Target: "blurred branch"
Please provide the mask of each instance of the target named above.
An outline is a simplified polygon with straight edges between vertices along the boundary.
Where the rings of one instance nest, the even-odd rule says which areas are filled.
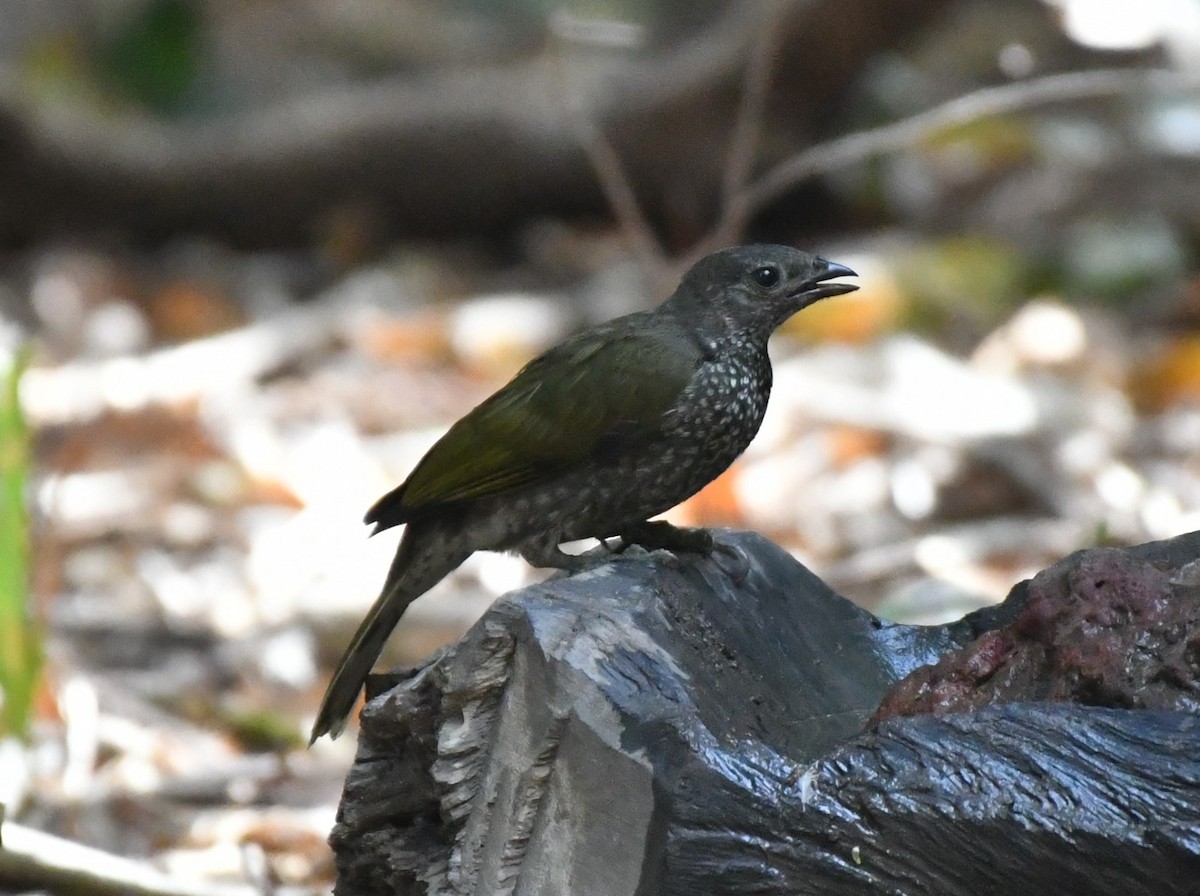
[[[630,243],[644,271],[656,281],[668,281],[673,278],[668,269],[666,254],[642,211],[631,183],[612,144],[608,142],[600,128],[576,106],[574,111],[580,143],[596,174],[609,206]]]
[[[579,92],[572,89],[569,78],[565,53],[560,42],[551,49],[557,70],[564,105],[570,118],[580,145],[586,155],[608,204],[644,271],[654,280],[667,280],[670,274],[664,251],[640,206],[635,191],[618,154],[601,129],[591,117]]]
[[[178,880],[160,872],[147,864],[131,860],[10,822],[5,822],[0,830],[0,878],[7,883],[63,894],[87,894],[91,896],[224,896],[262,896],[258,888],[246,885],[220,885]]]
[[[39,425],[84,421],[114,408],[127,411],[151,405],[184,402],[229,391],[239,392],[243,386],[334,340],[348,312],[344,302],[327,297],[232,331],[135,356],[74,361],[51,368],[31,368],[25,375],[23,393],[30,418]]]
[[[310,242],[327,215],[364,205],[388,236],[438,237],[453,233],[507,232],[522,222],[548,216],[591,216],[605,211],[594,168],[604,149],[581,149],[577,124],[561,110],[559,75],[544,54],[508,63],[395,76],[307,95],[276,105],[208,119],[165,122],[104,113],[86,105],[30,101],[20,90],[20,79],[0,80],[0,245],[93,228],[121,231],[156,243],[179,231],[202,232],[245,247]],[[582,108],[617,153],[650,221],[685,217],[679,240],[694,239],[694,224],[716,216],[729,122],[737,115],[737,84],[763,31],[763,3],[733,2],[721,6],[685,37],[661,41],[638,53],[589,53],[572,60],[573,85]],[[873,55],[898,45],[948,4],[948,0],[808,0],[781,3],[781,21],[772,43],[804,46],[803,54],[789,54],[787,84],[771,83],[771,90],[788,93],[787,130],[805,134]],[[749,116],[738,146],[762,125]],[[811,40],[812,34],[829,31],[837,39]]]
[[[665,288],[680,277],[680,265],[668,263],[666,254],[638,201],[635,191],[617,151],[589,115],[579,92],[570,88],[566,57],[560,44],[554,48],[566,107],[572,119],[580,143],[596,175],[609,206],[644,270],[651,279]],[[733,208],[740,193],[745,189],[754,165],[764,124],[764,115],[775,59],[783,40],[785,17],[800,0],[762,0],[758,34],[751,46],[720,184],[721,208]],[[745,221],[730,221],[725,229],[741,232]]]
[[[764,115],[775,59],[782,43],[784,18],[789,6],[796,0],[768,0],[765,6],[761,28],[748,61],[721,184],[721,208],[731,208],[749,180],[756,159],[764,122]],[[737,230],[741,230],[745,222],[738,222]]]
[[[737,241],[747,220],[801,182],[872,158],[908,149],[944,130],[997,115],[1071,101],[1200,89],[1200,73],[1159,70],[1122,70],[1100,69],[1054,75],[981,90],[958,97],[907,119],[819,144],[784,160],[729,200],[713,233],[695,253],[702,254],[710,248]]]
[[[118,221],[134,231],[158,232],[213,227],[251,244],[312,237],[311,218],[362,196],[391,209],[406,229],[435,233],[458,227],[483,228],[539,205],[594,203],[594,181],[578,148],[574,123],[561,114],[553,66],[535,56],[515,63],[443,72],[434,77],[397,76],[306,95],[267,108],[205,120],[174,123],[106,114],[80,105],[30,104],[17,88],[0,81],[0,237],[5,229],[70,228],[72,215],[96,217],[105,228]],[[579,98],[590,118],[618,134],[632,121],[690,101],[735,71],[758,24],[752,5],[734,3],[690,40],[643,57],[593,60]]]

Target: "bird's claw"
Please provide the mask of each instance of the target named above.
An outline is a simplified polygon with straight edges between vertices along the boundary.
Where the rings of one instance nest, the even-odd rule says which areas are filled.
[[[740,584],[748,577],[750,570],[750,561],[744,552],[737,546],[718,542],[714,542],[712,554],[718,566],[729,575],[735,584]],[[723,557],[727,559],[723,563],[718,557]]]

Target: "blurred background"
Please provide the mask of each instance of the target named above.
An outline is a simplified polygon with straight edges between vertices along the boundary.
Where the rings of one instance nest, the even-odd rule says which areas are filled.
[[[759,439],[729,473],[669,515],[681,524],[756,528],[787,548],[844,595],[889,619],[924,623],[956,618],[1075,549],[1147,541],[1200,527],[1200,0],[341,0],[0,0],[0,714],[1,892],[56,892],[77,872],[112,882],[110,892],[325,893],[333,880],[326,836],[355,738],[302,746],[330,670],[381,583],[397,533],[368,540],[360,517],[451,423],[540,351],[582,326],[657,303],[699,254],[735,242],[797,244],[857,269],[863,289],[800,314],[775,339],[776,391]],[[411,609],[385,659],[410,664],[458,637],[497,595],[543,576],[512,557],[477,555]]]

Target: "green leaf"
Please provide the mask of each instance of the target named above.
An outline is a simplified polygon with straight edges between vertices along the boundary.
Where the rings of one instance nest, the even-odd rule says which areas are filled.
[[[19,350],[0,360],[0,696],[0,734],[23,736],[27,735],[33,702],[42,665],[42,649],[40,631],[33,621],[30,610],[29,567],[30,561],[29,519],[26,501],[26,492],[30,462],[30,435],[19,401],[19,381],[28,360],[28,350]]]

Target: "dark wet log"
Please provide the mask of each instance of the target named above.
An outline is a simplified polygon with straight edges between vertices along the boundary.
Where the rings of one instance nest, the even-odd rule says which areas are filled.
[[[1016,891],[1028,896],[1067,893],[1196,893],[1200,874],[1200,717],[1184,711],[1113,709],[1069,703],[1006,703],[945,716],[919,715],[871,723],[871,715],[900,679],[1002,627],[1027,631],[1030,611],[1047,618],[1039,595],[1110,581],[1104,569],[1123,569],[1125,591],[1157,588],[1192,611],[1164,637],[1200,647],[1200,591],[1194,581],[1200,533],[1128,550],[1083,551],[1015,589],[1005,603],[946,626],[923,628],[885,624],[841,598],[781,550],[751,533],[721,533],[747,560],[745,569],[721,553],[711,560],[662,554],[619,557],[591,572],[551,581],[500,600],[464,639],[370,702],[332,841],[339,863],[338,893],[703,894],[949,894]]]

